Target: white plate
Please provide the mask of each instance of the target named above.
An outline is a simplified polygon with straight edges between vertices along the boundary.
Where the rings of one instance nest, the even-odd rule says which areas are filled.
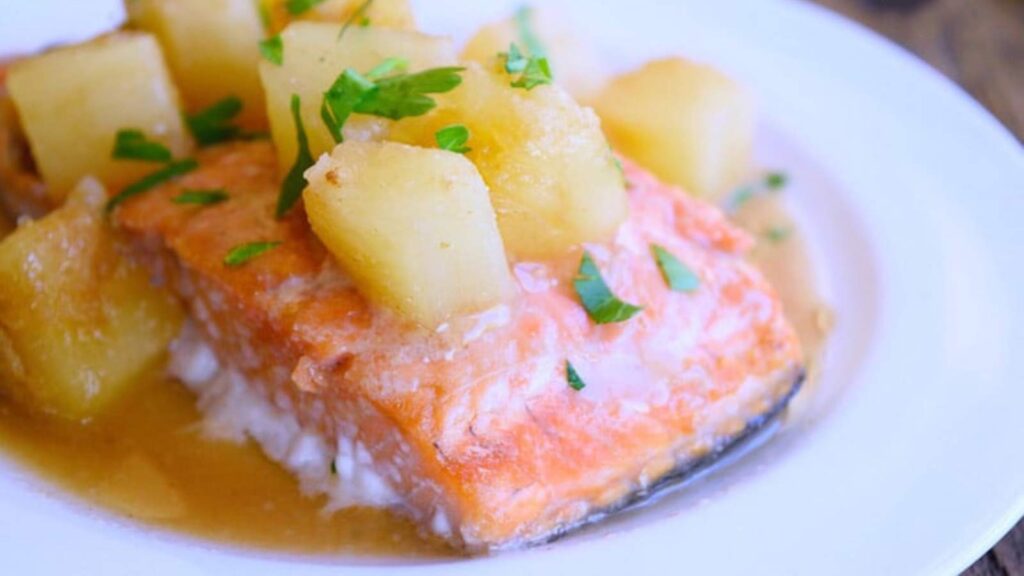
[[[707,1],[577,0],[565,7],[577,26],[599,38],[611,63],[620,68],[662,54],[685,54],[717,64],[749,86],[758,97],[763,121],[762,159],[793,174],[791,201],[815,249],[823,286],[840,319],[820,387],[779,436],[744,459],[649,508],[554,545],[498,557],[403,569],[418,574],[529,574],[541,572],[607,574],[674,572],[733,574],[953,574],[984,553],[1024,512],[1023,418],[1024,286],[1024,155],[1020,146],[991,116],[948,81],[901,50],[854,25],[811,5],[783,0]],[[232,551],[152,532],[93,514],[39,489],[37,484],[9,465],[0,474],[0,555],[11,572],[135,574],[238,573],[334,574],[344,562],[315,562]],[[5,6],[0,38],[21,46],[52,25],[52,8],[59,4],[66,21],[92,25],[67,13],[108,4],[41,0]],[[481,21],[507,12],[507,2],[432,1],[432,13],[420,10],[426,28],[464,35]],[[348,564],[344,572],[378,573],[392,568]]]

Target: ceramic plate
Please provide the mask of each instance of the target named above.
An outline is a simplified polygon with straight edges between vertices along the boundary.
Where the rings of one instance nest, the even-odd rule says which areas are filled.
[[[810,4],[781,0],[722,1],[580,0],[561,3],[577,28],[594,34],[611,66],[622,70],[655,56],[679,53],[714,64],[737,78],[755,93],[760,109],[759,161],[791,174],[788,201],[811,246],[822,288],[838,319],[819,385],[802,399],[777,435],[745,456],[648,507],[549,546],[489,558],[403,567],[404,573],[473,575],[555,573],[622,574],[673,572],[732,574],[951,574],[967,567],[1024,514],[1024,462],[1019,446],[1024,434],[1024,367],[1020,358],[1024,341],[1024,151],[1014,138],[961,90],[907,53],[861,28]],[[0,463],[0,552],[6,566],[44,572],[124,574],[280,574],[377,573],[396,569],[402,561],[305,560],[232,550],[139,528],[68,501],[9,463]],[[4,6],[0,34],[3,52],[31,49],[58,38],[78,38],[119,17],[108,1],[41,0]],[[508,13],[508,2],[420,1],[419,12],[424,28],[463,38],[482,22]]]

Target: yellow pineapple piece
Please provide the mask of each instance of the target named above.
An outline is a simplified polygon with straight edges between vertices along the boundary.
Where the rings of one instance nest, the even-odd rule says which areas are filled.
[[[37,164],[54,202],[59,204],[78,181],[88,175],[95,176],[113,190],[152,172],[153,164],[112,159],[116,133],[122,129],[141,129],[150,139],[163,143],[177,156],[189,155],[192,145],[182,121],[177,90],[172,82],[157,41],[151,35],[139,33],[120,33],[88,43],[55,50],[17,62],[8,73],[7,84]]]
[[[140,377],[160,360],[172,339],[178,334],[183,312],[169,294],[152,286],[147,275],[124,259],[102,212],[107,193],[96,180],[86,179],[76,189],[63,206],[40,220],[24,224],[0,243],[0,383],[12,397],[36,409],[70,418],[84,418],[98,413],[136,383]]]
[[[430,329],[456,315],[480,311],[500,303],[513,292],[506,257],[486,187],[474,165],[457,153],[389,143],[353,142],[342,143],[308,172],[310,185],[304,195],[307,214],[315,232],[353,278],[362,293],[375,302],[393,309]]]

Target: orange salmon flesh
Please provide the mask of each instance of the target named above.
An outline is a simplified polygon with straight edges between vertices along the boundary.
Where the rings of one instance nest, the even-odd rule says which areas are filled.
[[[124,204],[114,217],[158,282],[170,285],[189,309],[194,323],[222,363],[244,374],[254,391],[326,438],[353,435],[402,499],[399,509],[424,527],[469,550],[494,549],[538,541],[564,531],[654,485],[660,479],[720,449],[790,397],[803,372],[802,350],[775,294],[762,275],[742,258],[752,239],[728,223],[718,209],[690,198],[626,161],[631,215],[611,243],[587,245],[553,261],[512,263],[518,293],[510,303],[426,331],[365,300],[311,231],[301,207],[280,221],[273,217],[280,179],[271,145],[250,141],[201,151],[200,169]],[[584,248],[591,253],[612,291],[623,300],[644,306],[640,315],[620,324],[596,325],[587,315],[571,285]],[[700,277],[700,288],[689,294],[669,290],[651,253],[652,243],[666,248]],[[222,260],[233,247],[255,241],[279,241],[283,244],[239,267],[226,267]],[[227,189],[231,201],[206,207],[176,205],[171,200],[185,189]],[[574,365],[587,386],[578,392],[567,384],[566,360]]]

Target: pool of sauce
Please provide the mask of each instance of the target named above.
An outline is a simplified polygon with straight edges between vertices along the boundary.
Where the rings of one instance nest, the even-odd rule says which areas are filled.
[[[436,557],[456,554],[438,540],[423,537],[411,523],[384,510],[357,508],[324,515],[323,500],[304,496],[289,473],[266,459],[255,445],[237,445],[209,440],[200,434],[200,417],[191,394],[181,385],[154,374],[106,414],[84,424],[33,416],[0,398],[0,443],[7,453],[60,488],[75,494],[89,505],[157,528],[245,548],[315,555],[337,554],[373,556]],[[787,313],[803,343],[813,379],[831,319],[815,290],[815,279],[802,238],[793,225],[778,195],[762,195],[747,201],[733,218],[758,239],[750,257],[775,285]]]

